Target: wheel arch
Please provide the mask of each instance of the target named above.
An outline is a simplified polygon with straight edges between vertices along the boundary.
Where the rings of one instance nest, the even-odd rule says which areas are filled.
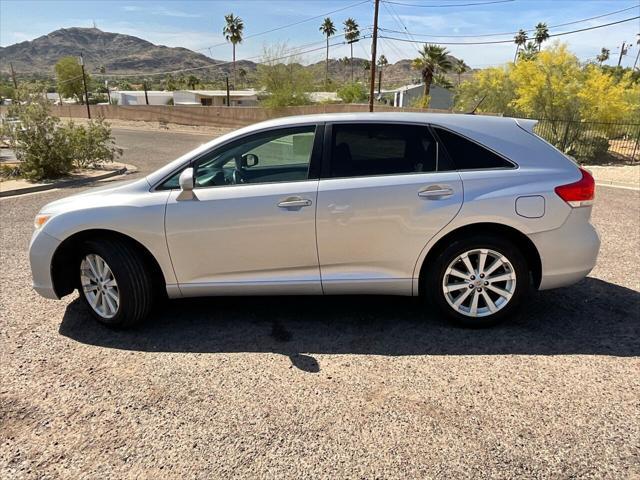
[[[160,265],[148,248],[138,241],[130,236],[114,230],[104,229],[88,229],[73,234],[63,240],[54,253],[51,262],[51,278],[55,293],[60,298],[73,292],[77,285],[75,277],[80,260],[81,244],[88,240],[101,240],[116,239],[128,243],[142,258],[152,276],[154,287],[161,294],[166,291],[166,279]]]
[[[542,274],[542,269],[541,258],[538,250],[534,244],[525,234],[513,227],[502,224],[486,222],[462,226],[455,229],[442,236],[429,249],[420,266],[417,287],[418,293],[422,293],[422,291],[426,274],[433,259],[437,257],[452,241],[459,237],[482,234],[489,235],[495,235],[508,238],[515,246],[521,250],[527,261],[528,266],[533,278],[533,286],[537,289],[540,285]]]

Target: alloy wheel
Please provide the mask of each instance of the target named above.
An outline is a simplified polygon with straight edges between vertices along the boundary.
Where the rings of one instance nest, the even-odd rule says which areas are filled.
[[[513,297],[516,287],[516,275],[514,267],[507,257],[500,253],[490,249],[482,248],[467,251],[458,256],[449,263],[442,280],[442,288],[448,304],[457,312],[468,317],[485,317],[494,314],[505,307]]]
[[[118,311],[120,299],[118,286],[114,275],[110,268],[104,259],[96,254],[88,254],[83,259],[80,266],[81,285],[84,295],[92,309],[101,317],[107,319],[113,318]]]

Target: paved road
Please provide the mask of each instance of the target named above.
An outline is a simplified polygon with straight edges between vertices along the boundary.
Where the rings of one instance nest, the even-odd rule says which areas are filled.
[[[122,161],[137,166],[142,174],[150,173],[168,162],[212,139],[212,135],[203,134],[175,133],[139,130],[120,128],[113,128],[112,131],[117,145],[123,148],[123,154]]]
[[[586,280],[571,288],[537,294],[518,318],[492,330],[474,331],[455,328],[422,307],[418,300],[403,298],[222,298],[171,302],[145,325],[133,331],[112,332],[89,320],[75,295],[58,302],[41,299],[31,289],[26,251],[33,216],[44,203],[73,192],[66,190],[0,200],[0,357],[2,368],[0,388],[0,478],[209,477],[505,478],[520,476],[540,478],[628,478],[640,476],[640,374],[640,193],[600,187],[593,219],[604,240],[598,266]],[[148,169],[203,141],[201,136],[159,136],[116,131],[118,141],[128,148],[125,160]]]

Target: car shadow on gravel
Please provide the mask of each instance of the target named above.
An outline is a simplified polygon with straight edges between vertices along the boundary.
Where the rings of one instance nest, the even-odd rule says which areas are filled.
[[[573,287],[535,294],[518,315],[507,323],[488,329],[479,330],[459,328],[451,325],[439,315],[428,311],[420,299],[403,297],[347,296],[325,297],[218,297],[169,301],[160,308],[142,325],[134,329],[121,331],[108,329],[93,321],[78,298],[68,306],[59,329],[61,334],[82,343],[116,349],[157,352],[273,352],[287,355],[294,366],[308,372],[317,372],[321,369],[313,354],[434,355],[502,355],[506,354],[549,355],[580,354],[591,355],[640,356],[640,292],[589,277]]]

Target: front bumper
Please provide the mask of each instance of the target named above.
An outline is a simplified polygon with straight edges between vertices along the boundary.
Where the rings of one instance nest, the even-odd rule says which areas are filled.
[[[591,207],[573,208],[567,219],[560,228],[530,235],[531,239],[537,248],[541,258],[542,269],[541,282],[539,289],[543,290],[567,286],[575,283],[586,277],[596,264],[597,257],[600,246],[600,239],[595,229],[589,222]]]
[[[29,258],[31,267],[34,290],[42,296],[46,298],[55,299],[60,299],[55,292],[51,275],[51,268],[53,255],[61,242],[55,238],[45,233],[41,230],[37,230],[32,236],[29,248]]]

